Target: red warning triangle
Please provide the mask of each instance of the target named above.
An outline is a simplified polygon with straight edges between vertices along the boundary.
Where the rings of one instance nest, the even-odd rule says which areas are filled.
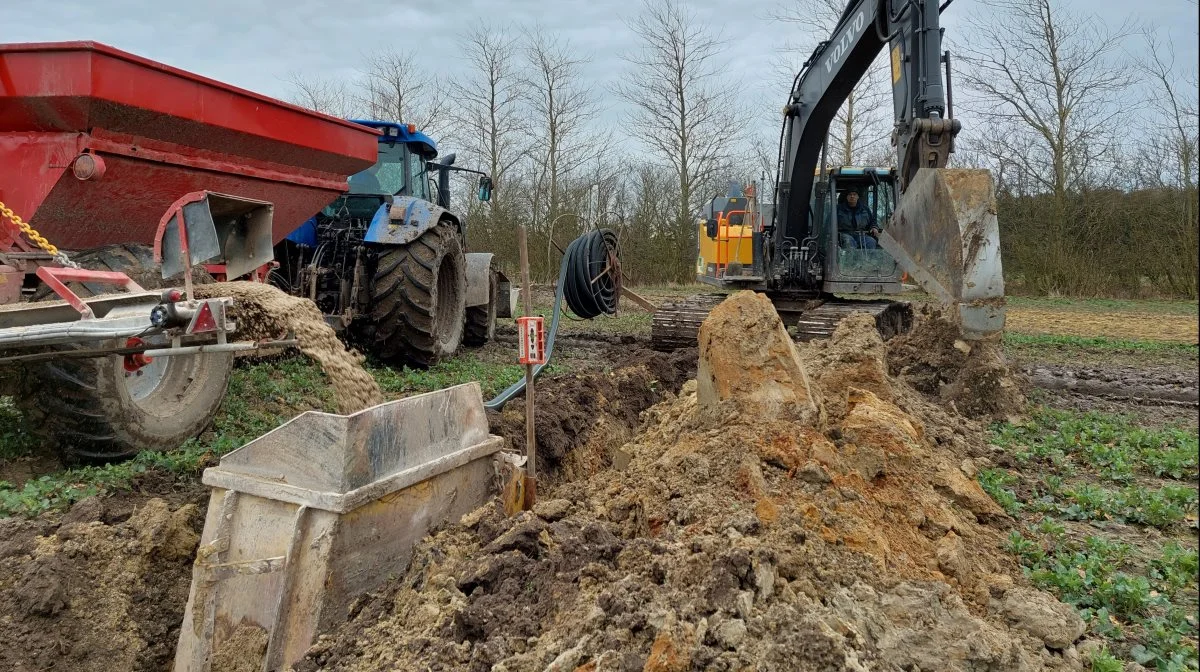
[[[204,302],[192,322],[190,333],[200,333],[214,331],[218,330],[215,318],[209,304]]]

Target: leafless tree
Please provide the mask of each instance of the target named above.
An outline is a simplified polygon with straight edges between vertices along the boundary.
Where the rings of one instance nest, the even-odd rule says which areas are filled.
[[[886,53],[881,53],[850,93],[831,124],[829,138],[830,163],[846,165],[863,164],[886,165],[892,161],[890,155],[890,134],[892,129],[891,94],[885,74],[888,70]],[[790,66],[784,74],[790,82],[802,62],[810,56],[820,42],[831,37],[846,6],[845,0],[785,0],[769,15],[771,20],[794,25],[805,31],[802,39],[784,46],[784,52],[793,55]]]
[[[1122,56],[1121,45],[1130,32],[1128,26],[1110,27],[1093,15],[1068,13],[1050,0],[995,0],[992,16],[971,18],[966,36],[957,47],[958,61],[965,64],[959,79],[975,94],[967,103],[978,120],[1007,130],[993,139],[1004,161],[1015,163],[1020,172],[1035,180],[1062,205],[1069,191],[1083,186],[1102,160],[1111,159],[1122,134],[1119,122],[1129,106],[1116,100],[1132,83],[1131,68]]]
[[[1194,192],[1197,186],[1197,162],[1200,139],[1200,113],[1197,106],[1200,90],[1195,63],[1183,70],[1176,64],[1174,43],[1162,44],[1154,32],[1148,31],[1144,35],[1144,52],[1138,63],[1138,69],[1145,79],[1146,96],[1151,104],[1146,117],[1148,124],[1142,144],[1145,165],[1153,168],[1151,177],[1153,186],[1175,186],[1189,193]]]
[[[288,100],[296,105],[341,118],[353,117],[356,110],[354,99],[346,82],[315,76],[307,76],[294,72],[285,77],[290,89]]]
[[[526,32],[525,54],[527,63],[526,79],[529,96],[529,135],[535,160],[530,198],[531,226],[535,231],[541,229],[547,237],[546,269],[557,267],[548,232],[559,217],[579,215],[564,211],[565,189],[570,178],[582,167],[590,163],[601,152],[604,141],[597,138],[591,126],[600,111],[592,89],[581,80],[581,69],[587,61],[586,57],[578,55],[568,42],[550,36],[536,26]]]
[[[508,30],[480,23],[468,29],[461,42],[467,71],[452,84],[452,116],[465,150],[477,156],[496,184],[490,207],[493,223],[504,219],[509,196],[505,191],[509,174],[522,158],[528,140],[522,106],[527,98],[525,81],[521,75],[517,40]]]
[[[409,123],[439,139],[449,130],[448,115],[449,102],[445,88],[433,72],[423,67],[415,58],[413,52],[399,51],[390,48],[365,56],[358,93],[361,107],[374,119]]]
[[[735,84],[720,77],[725,43],[676,0],[644,0],[641,12],[627,23],[639,43],[638,49],[623,56],[631,69],[614,87],[616,95],[631,106],[629,128],[651,154],[673,168],[680,195],[674,225],[680,260],[689,262],[694,254],[694,230],[693,213],[704,197],[699,185],[710,182],[729,157],[740,149],[742,125]]]

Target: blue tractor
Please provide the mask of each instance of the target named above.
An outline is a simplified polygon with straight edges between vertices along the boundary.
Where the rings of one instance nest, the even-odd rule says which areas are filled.
[[[495,267],[490,253],[466,253],[466,220],[450,208],[450,172],[478,174],[477,199],[490,201],[492,182],[486,173],[454,166],[455,154],[439,157],[436,142],[410,124],[362,120],[350,120],[379,130],[378,161],[371,167],[349,178],[349,190],[290,234],[274,251],[279,267],[272,272],[270,282],[290,294],[308,297],[318,305],[331,325],[352,342],[385,361],[427,366],[453,354],[462,345],[479,346],[491,339],[497,316],[511,316],[510,283]]]

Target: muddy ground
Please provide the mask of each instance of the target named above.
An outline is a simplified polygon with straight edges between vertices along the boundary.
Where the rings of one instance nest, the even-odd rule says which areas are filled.
[[[872,566],[861,564],[847,548],[895,557],[869,535],[813,533],[812,519],[789,517],[766,533],[764,523],[786,505],[824,493],[815,508],[823,529],[836,529],[867,504],[886,513],[887,502],[825,467],[824,477],[807,463],[754,448],[762,463],[750,467],[721,450],[738,446],[735,430],[695,422],[695,389],[678,394],[695,372],[696,350],[656,354],[642,337],[578,329],[560,338],[556,357],[572,362],[573,373],[547,379],[539,385],[539,447],[550,508],[512,522],[488,514],[424,548],[408,574],[421,590],[405,594],[397,584],[368,601],[344,632],[365,635],[376,621],[393,624],[398,605],[449,614],[446,608],[493,596],[477,609],[459,609],[445,630],[403,640],[424,661],[447,641],[462,649],[464,639],[491,638],[489,628],[502,628],[503,653],[518,660],[504,670],[543,669],[520,661],[579,663],[586,672],[644,668],[654,658],[668,671],[684,647],[714,669],[736,669],[744,642],[779,641],[777,655],[879,662],[879,636],[952,648],[953,641],[920,639],[921,628],[941,623],[983,653],[979,662],[1004,670],[1021,659],[1032,668],[1072,666],[1066,647],[1048,648],[1011,629],[1010,591],[1021,581],[1010,560],[990,554],[969,581],[949,572],[958,548],[947,532],[992,538],[1006,530],[1003,516],[970,498],[927,473],[918,478],[960,518],[959,526],[935,516],[915,524],[916,559],[893,581],[871,583]],[[131,491],[78,503],[71,511],[28,520],[0,520],[0,670],[168,670],[190,581],[190,565],[207,498],[202,485],[151,472]],[[1021,389],[1048,387],[1039,399],[1056,406],[1132,412],[1157,425],[1196,422],[1196,375],[1178,366],[1114,371],[1023,361],[1012,367],[1027,374]],[[568,607],[595,603],[580,614],[543,604],[559,639],[542,641],[534,618],[515,618],[516,626],[497,625],[511,580],[522,595],[540,581],[559,586],[566,572]],[[956,462],[970,461],[982,421],[966,419],[958,432],[936,406],[912,398],[912,408],[885,394],[879,399],[914,417],[935,445],[947,446]],[[909,349],[907,363],[875,377],[876,392],[896,384],[912,388],[926,401],[947,402],[956,377],[923,364]],[[358,669],[361,656],[342,635],[316,648],[308,666]],[[523,403],[490,418],[492,429],[518,450],[524,448]],[[666,458],[661,443],[683,435],[718,452],[706,463],[682,453]],[[720,480],[730,509],[716,512],[687,491]],[[862,613],[862,605],[882,611],[906,609],[933,613],[924,626]],[[644,411],[661,402],[669,434],[639,435]],[[780,603],[759,605],[762,562],[773,565]],[[759,537],[800,547],[799,556],[764,558],[752,540]],[[6,478],[18,482],[52,467],[35,460],[6,467]],[[463,670],[476,661],[500,662],[501,651],[478,647],[464,653]],[[634,490],[618,486],[630,469],[651,479]],[[955,408],[972,416],[1003,416],[1004,408]],[[666,605],[650,596],[665,583],[678,583]],[[749,540],[745,556],[723,550],[737,540]],[[669,544],[659,541],[663,525],[678,527]],[[795,619],[799,630],[780,631],[772,622]],[[810,576],[788,563],[812,563],[818,573]],[[846,428],[840,426],[828,439],[840,448]],[[507,348],[513,335],[501,328],[498,347]],[[722,586],[700,581],[701,576],[718,576]],[[637,649],[633,655],[603,653]],[[654,478],[669,483],[663,493]]]
[[[773,331],[758,296],[745,295],[724,320],[715,322],[711,339],[701,332],[699,379],[648,412],[635,437],[619,448],[625,459],[577,480],[556,482],[533,512],[507,519],[494,506],[484,507],[421,544],[405,574],[365,603],[344,627],[318,641],[299,670],[365,670],[398,669],[625,671],[852,669],[1083,669],[1073,644],[1085,628],[1072,609],[1027,586],[1013,559],[1001,550],[1009,519],[973,480],[972,459],[984,453],[983,422],[962,416],[888,372],[887,351],[868,316],[845,322],[832,339],[795,350],[777,317]],[[955,382],[988,391],[990,381],[971,378],[969,362]]]
[[[150,472],[133,484],[131,491],[83,500],[66,513],[45,515],[33,520],[11,518],[0,520],[0,669],[16,672],[42,672],[53,670],[154,672],[169,669],[190,584],[192,560],[202,527],[208,489],[196,482],[179,482],[166,474]]]
[[[0,669],[27,672],[52,670],[109,671],[169,670],[191,579],[191,565],[207,502],[207,489],[194,479],[177,480],[167,473],[150,471],[133,485],[132,490],[81,501],[65,514],[45,514],[35,519],[0,519]],[[585,339],[562,348],[575,373],[546,379],[536,388],[540,404],[539,441],[547,483],[604,468],[612,462],[608,446],[634,435],[641,412],[675,392],[694,374],[695,352],[662,354],[629,342]],[[517,403],[490,418],[493,430],[520,448],[524,447],[523,403]],[[38,469],[31,459],[25,470]]]

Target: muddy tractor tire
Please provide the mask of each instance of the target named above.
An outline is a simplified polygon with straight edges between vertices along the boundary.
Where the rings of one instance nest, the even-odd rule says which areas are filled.
[[[494,269],[489,272],[489,284],[488,301],[485,305],[466,307],[466,318],[464,344],[471,347],[479,347],[485,345],[494,338],[497,316],[499,289],[499,275]]]
[[[462,343],[465,331],[466,265],[461,240],[451,222],[442,221],[405,246],[381,246],[377,251],[372,283],[370,317],[374,330],[372,350],[381,359],[391,362],[405,362],[422,367],[428,367],[454,354]]]
[[[63,455],[93,462],[128,458],[143,450],[173,450],[208,427],[224,398],[233,367],[233,353],[207,353],[188,356],[160,357],[133,373],[125,370],[124,357],[66,358],[28,367],[26,377],[28,391],[20,399],[25,415],[41,434],[58,446]],[[138,245],[111,245],[76,254],[72,258],[83,268],[124,272],[148,289],[160,287],[164,284],[154,268],[150,247]],[[71,283],[71,289],[84,298],[111,289]],[[125,343],[110,341],[99,346],[121,347]],[[92,349],[98,345],[90,342],[75,347]],[[51,294],[40,293],[40,299],[56,298]],[[154,345],[157,338],[148,336],[145,340]]]

